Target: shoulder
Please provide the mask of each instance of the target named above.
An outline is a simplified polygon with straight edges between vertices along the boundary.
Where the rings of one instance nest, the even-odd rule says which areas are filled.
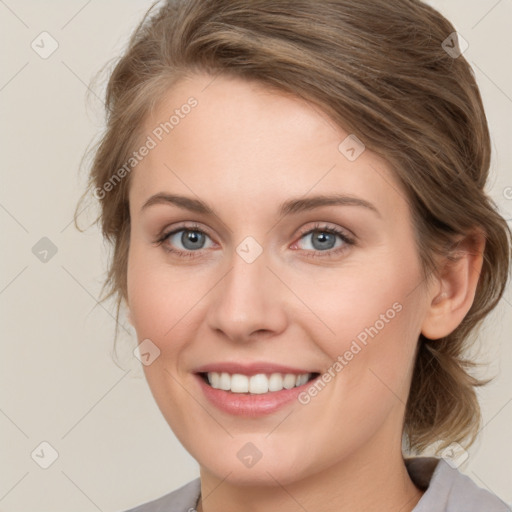
[[[468,477],[449,465],[445,460],[433,458],[406,459],[407,469],[412,480],[419,487],[426,491],[413,512],[511,512],[510,507],[493,494],[479,487]]]
[[[157,499],[140,505],[124,512],[191,512],[195,509],[200,493],[200,479],[198,478],[183,486]]]

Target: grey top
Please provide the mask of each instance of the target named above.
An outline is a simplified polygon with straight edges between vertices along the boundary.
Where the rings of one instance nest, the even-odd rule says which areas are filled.
[[[469,478],[450,466],[444,459],[424,458],[405,459],[407,470],[415,485],[421,489],[426,491],[412,512],[512,512],[511,508],[498,498],[489,492],[480,488]],[[155,500],[124,512],[193,512],[196,508],[200,495],[200,479],[197,478],[178,489]]]

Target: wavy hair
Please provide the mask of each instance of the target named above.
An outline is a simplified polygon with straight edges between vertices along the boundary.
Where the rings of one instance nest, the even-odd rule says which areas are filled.
[[[474,363],[464,355],[480,323],[499,301],[508,282],[512,232],[485,190],[489,170],[491,146],[486,117],[474,75],[464,56],[445,51],[447,40],[457,53],[454,27],[438,11],[418,0],[235,0],[170,0],[159,6],[153,4],[133,34],[126,49],[110,73],[106,93],[106,128],[93,152],[88,193],[101,190],[128,159],[142,136],[143,122],[167,90],[185,74],[199,71],[253,80],[300,97],[316,105],[338,125],[359,137],[367,147],[387,160],[404,188],[412,213],[417,247],[426,280],[437,272],[436,256],[451,256],[455,240],[479,228],[486,236],[483,264],[472,306],[460,325],[446,337],[433,341],[420,335],[404,423],[404,436],[409,450],[418,452],[440,439],[442,448],[455,440],[465,446],[473,442],[480,424],[480,409],[474,388],[484,383],[470,374]],[[105,298],[117,296],[118,313],[126,294],[126,283],[130,220],[128,205],[129,174],[105,194],[95,194],[101,207],[98,220],[105,238],[114,246],[104,288]]]

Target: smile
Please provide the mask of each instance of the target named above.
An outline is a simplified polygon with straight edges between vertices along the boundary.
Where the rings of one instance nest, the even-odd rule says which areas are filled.
[[[263,394],[280,391],[284,389],[288,390],[305,384],[316,374],[306,373],[302,374],[280,373],[265,374],[261,373],[249,376],[239,373],[232,374],[225,372],[209,372],[201,374],[206,381],[212,388],[235,393]]]
[[[286,407],[297,403],[297,395],[321,375],[311,369],[285,366],[279,364],[259,362],[243,363],[224,362],[210,364],[196,368],[193,372],[197,382],[205,397],[211,404],[225,413],[236,416],[255,417],[265,416]]]

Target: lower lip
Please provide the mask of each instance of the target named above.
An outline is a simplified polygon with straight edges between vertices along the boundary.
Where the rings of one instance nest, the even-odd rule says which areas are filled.
[[[310,381],[303,385],[289,389],[261,394],[253,394],[235,393],[214,388],[208,385],[199,374],[195,375],[204,394],[209,401],[219,409],[232,415],[250,417],[256,417],[273,413],[296,401],[299,394],[311,385],[313,381]]]

